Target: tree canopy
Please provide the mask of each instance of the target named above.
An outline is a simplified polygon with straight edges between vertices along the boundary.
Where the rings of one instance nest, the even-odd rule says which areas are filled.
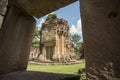
[[[76,34],[72,35],[71,34],[71,39],[74,44],[74,46],[77,46],[80,41],[81,38],[80,35]]]
[[[80,54],[81,48],[81,43],[83,42],[80,42],[81,38],[80,35],[76,34],[72,34],[74,35],[71,35],[71,39],[74,45],[75,52],[78,56]]]
[[[53,13],[50,14],[49,13],[46,19],[47,22],[51,22],[53,20],[57,18],[57,15]]]

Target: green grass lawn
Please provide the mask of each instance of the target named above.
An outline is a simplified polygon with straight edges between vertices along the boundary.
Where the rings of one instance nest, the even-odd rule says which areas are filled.
[[[83,68],[85,68],[85,63],[79,63],[81,64],[67,65],[56,65],[58,64],[54,65],[39,65],[29,64],[27,70],[32,71],[36,71],[49,72],[56,73],[69,74],[77,74],[78,69]]]

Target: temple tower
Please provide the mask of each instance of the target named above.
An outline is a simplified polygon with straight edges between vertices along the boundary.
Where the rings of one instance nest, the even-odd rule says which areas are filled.
[[[47,20],[43,23],[40,34],[41,35],[40,48],[41,53],[40,58],[41,59],[45,61],[45,60],[56,61],[62,61],[71,60],[74,55],[75,55],[74,52],[74,45],[73,47],[72,43],[70,39],[70,35],[68,23],[66,20],[55,18],[55,19],[51,21],[47,21]]]

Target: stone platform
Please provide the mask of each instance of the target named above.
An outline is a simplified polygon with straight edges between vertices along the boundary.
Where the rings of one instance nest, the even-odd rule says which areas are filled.
[[[71,75],[67,74],[59,74],[51,73],[41,72],[27,71],[17,71],[19,72],[14,72],[0,76],[0,80],[80,80],[80,76]]]
[[[85,63],[85,60],[75,60],[73,61],[65,62],[61,62],[49,61],[29,61],[29,64],[42,65],[71,65],[76,64]]]

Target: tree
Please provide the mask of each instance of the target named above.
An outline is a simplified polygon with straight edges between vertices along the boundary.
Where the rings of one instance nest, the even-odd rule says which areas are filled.
[[[80,35],[76,34],[75,34],[71,36],[71,39],[74,44],[74,46],[78,46],[79,43],[81,38]]]
[[[39,31],[38,27],[36,27],[35,30],[32,42],[32,47],[39,47],[40,39],[40,33],[39,35],[40,29]]]
[[[76,34],[73,34],[71,37],[71,39],[74,45],[75,51],[75,52],[78,56],[80,53],[81,47],[81,43],[83,42],[80,42],[81,38],[80,35]]]
[[[50,22],[57,18],[57,15],[53,13],[50,14],[49,13],[46,19],[47,22]]]

